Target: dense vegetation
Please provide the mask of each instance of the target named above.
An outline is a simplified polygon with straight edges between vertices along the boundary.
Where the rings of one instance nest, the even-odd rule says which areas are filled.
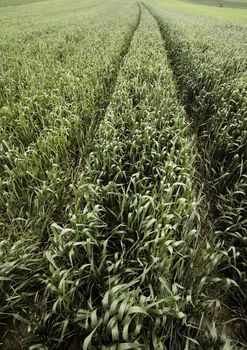
[[[69,1],[62,0],[6,7],[1,14],[0,50],[0,204],[1,232],[0,255],[0,314],[2,349],[70,349],[107,349],[111,350],[144,349],[240,349],[245,347],[246,307],[244,300],[246,296],[247,165],[246,154],[247,81],[246,70],[246,29],[240,26],[166,11],[150,1],[118,0]]]
[[[205,22],[198,23],[196,34],[193,30],[190,19],[185,18],[181,19],[167,18],[157,16],[170,60],[174,68],[174,72],[183,93],[183,100],[192,119],[194,131],[197,133],[198,147],[204,161],[203,165],[206,177],[209,182],[209,190],[208,199],[214,211],[214,224],[225,243],[230,248],[237,248],[239,254],[233,254],[235,265],[234,270],[245,289],[246,277],[246,239],[245,234],[247,226],[246,177],[247,166],[246,159],[246,115],[247,111],[246,88],[246,47],[242,44],[245,42],[246,32],[243,28],[226,25],[221,25],[219,30],[212,24],[206,28]]]

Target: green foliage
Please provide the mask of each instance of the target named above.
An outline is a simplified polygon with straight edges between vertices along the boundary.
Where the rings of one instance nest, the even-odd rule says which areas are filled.
[[[145,349],[234,349],[223,328],[219,329],[216,316],[222,308],[217,295],[243,286],[245,259],[241,244],[245,239],[242,234],[245,229],[245,131],[245,64],[244,29],[225,26],[225,33],[212,22],[205,28],[199,19],[196,34],[191,27],[191,20],[161,14],[155,19],[143,4],[131,0],[41,2],[34,5],[3,8],[0,19],[6,25],[0,29],[0,151],[0,207],[1,229],[0,260],[0,309],[1,335],[4,349],[106,349],[110,350]],[[213,186],[215,206],[219,215],[216,233],[209,225],[205,234],[202,187],[203,183],[197,184],[196,162],[198,151],[207,154],[206,173]],[[178,91],[181,87],[193,121],[191,125],[178,99]],[[198,130],[197,140],[191,133],[193,127]],[[176,86],[171,66],[176,74]],[[227,268],[231,275],[223,274]]]
[[[187,136],[187,128],[183,111],[176,101],[176,92],[171,73],[164,57],[164,51],[157,25],[146,10],[142,10],[141,22],[133,38],[129,52],[119,73],[114,93],[104,119],[100,125],[94,148],[87,162],[84,175],[75,188],[76,203],[71,215],[72,230],[55,228],[51,246],[47,256],[50,263],[50,272],[45,279],[47,296],[53,301],[53,310],[57,315],[57,307],[64,315],[64,322],[76,320],[81,328],[88,335],[82,347],[86,349],[89,344],[113,349],[115,343],[120,348],[136,342],[135,348],[158,347],[165,350],[168,339],[175,348],[182,348],[184,341],[178,331],[187,320],[186,310],[191,304],[185,300],[193,299],[193,286],[185,276],[184,266],[189,264],[195,253],[194,249],[197,239],[196,220],[195,216],[196,204],[192,183],[193,166],[193,145]],[[173,339],[169,339],[170,327],[178,334]],[[70,286],[76,286],[76,290]]]
[[[185,0],[153,0],[148,2],[152,5],[157,5],[164,9],[169,13],[173,12],[173,15],[176,16],[182,14],[187,14],[192,15],[192,21],[197,20],[199,15],[202,19],[211,18],[215,20],[221,20],[235,23],[236,25],[241,24],[247,25],[247,1],[245,0]],[[223,7],[218,6],[222,3],[224,3]]]
[[[246,295],[246,251],[246,219],[247,215],[246,188],[247,157],[246,148],[246,112],[247,108],[246,89],[246,48],[243,44],[245,40],[246,32],[245,28],[230,26],[224,23],[216,25],[208,20],[201,20],[192,24],[191,18],[183,16],[179,17],[167,14],[162,16],[155,14],[159,23],[169,57],[173,67],[179,85],[183,94],[183,100],[192,119],[194,128],[197,134],[199,152],[203,155],[204,163],[204,170],[207,181],[208,193],[207,198],[211,207],[213,225],[217,233],[232,257],[232,262],[230,266],[222,265],[226,273],[240,285],[240,295]]]
[[[106,16],[95,25],[94,17],[90,18],[84,25],[74,24],[75,28],[63,31],[48,33],[46,40],[35,36],[27,45],[14,41],[8,49],[9,55],[13,55],[13,60],[9,61],[8,56],[3,53],[1,108],[2,119],[0,125],[0,132],[2,137],[0,165],[1,185],[0,203],[9,220],[16,219],[23,221],[25,230],[37,230],[40,237],[47,229],[48,225],[54,221],[66,220],[59,216],[69,201],[71,194],[68,190],[69,185],[77,175],[76,167],[78,160],[90,151],[90,143],[108,99],[120,63],[119,56],[123,55],[125,51],[135,24],[134,19],[136,15],[135,11],[127,20],[128,13],[120,21],[118,15]],[[81,49],[89,44],[93,46],[87,50]],[[8,140],[4,139],[7,132]]]

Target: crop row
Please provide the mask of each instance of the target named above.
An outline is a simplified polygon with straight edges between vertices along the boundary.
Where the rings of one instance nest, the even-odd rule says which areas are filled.
[[[215,282],[206,276],[210,274],[221,258],[220,247],[213,248],[209,245],[202,251],[198,248],[200,225],[198,217],[198,206],[193,182],[195,154],[194,142],[189,136],[189,130],[184,111],[177,101],[177,93],[172,73],[169,68],[158,26],[153,17],[142,7],[141,22],[133,38],[129,52],[119,73],[114,93],[104,119],[101,124],[93,152],[88,157],[81,180],[74,188],[76,201],[70,212],[70,223],[64,227],[53,225],[51,244],[45,255],[49,263],[49,269],[42,278],[46,288],[45,296],[50,303],[44,314],[45,321],[52,333],[63,339],[73,333],[79,335],[84,350],[89,348],[114,349],[192,349],[197,342],[199,332],[196,317],[214,302],[206,294],[207,287]],[[205,320],[201,319],[201,328]]]
[[[198,143],[198,148],[204,162],[199,165],[204,178],[207,183],[206,195],[210,208],[209,217],[213,224],[216,235],[225,247],[231,257],[231,266],[223,264],[224,274],[234,279],[239,285],[239,294],[246,295],[246,262],[247,196],[247,149],[246,145],[247,139],[246,123],[247,111],[247,89],[246,32],[245,28],[201,18],[197,20],[188,16],[177,15],[151,10],[159,24],[173,71],[179,85],[187,111],[191,118]],[[242,298],[236,298],[240,307],[245,308]]]
[[[102,17],[95,26],[90,21],[77,33],[75,38],[66,39],[67,33],[62,31],[55,41],[51,38],[27,46],[24,53],[20,52],[10,64],[9,68],[3,76],[3,92],[2,96],[4,105],[1,110],[1,157],[0,162],[1,192],[0,199],[3,215],[6,221],[19,220],[16,230],[27,230],[36,228],[35,234],[41,235],[47,230],[47,226],[51,220],[58,220],[59,214],[64,208],[64,204],[68,201],[68,185],[78,171],[78,159],[85,156],[85,152],[89,151],[91,142],[100,119],[107,105],[108,101],[121,60],[127,49],[134,29],[137,23],[137,15],[138,7],[133,5],[133,11],[125,9],[125,15],[120,18],[116,12],[106,17]],[[14,86],[10,87],[5,82],[5,78],[7,82],[15,81]],[[13,236],[16,232],[11,222],[10,230]],[[12,93],[12,100],[8,94]]]
[[[103,349],[107,350],[148,349],[196,349],[229,346],[229,340],[221,338],[216,344],[213,318],[219,304],[212,291],[220,284],[226,291],[234,282],[214,273],[229,265],[228,256],[235,252],[228,242],[226,246],[211,231],[205,235],[201,205],[202,197],[195,180],[197,176],[195,169],[197,149],[185,111],[178,101],[178,93],[170,63],[187,100],[186,105],[208,156],[206,170],[210,178],[212,169],[217,211],[221,213],[230,196],[230,186],[226,194],[219,189],[228,176],[239,187],[235,174],[219,173],[234,163],[221,156],[229,151],[224,142],[229,139],[234,153],[236,125],[229,129],[226,120],[223,128],[219,128],[222,114],[229,104],[220,94],[233,86],[240,86],[240,74],[245,71],[244,50],[239,43],[245,39],[226,27],[234,45],[225,47],[225,33],[221,35],[228,65],[226,69],[216,48],[217,36],[208,29],[201,29],[199,41],[186,21],[157,17],[158,23],[145,7],[133,1],[84,1],[72,0],[69,9],[66,0],[47,7],[37,3],[30,8],[37,17],[33,21],[22,6],[23,24],[16,18],[13,10],[6,9],[8,30],[0,30],[2,64],[0,68],[0,207],[1,227],[0,260],[0,320],[3,325],[0,332],[7,349],[13,332],[24,349]],[[236,230],[222,229],[227,217],[221,214],[219,229],[230,234]],[[227,115],[231,121],[237,122],[234,105]],[[216,142],[223,142],[220,156],[216,156]],[[167,58],[161,34],[164,40],[170,62]],[[218,130],[227,134],[219,139]],[[221,96],[216,109],[217,92]],[[244,91],[244,85],[235,92]],[[82,14],[81,5],[88,15]],[[48,16],[52,8],[54,17]],[[213,37],[212,45],[207,42]]]
[[[1,142],[0,177],[1,191],[0,195],[1,209],[1,302],[0,310],[2,322],[6,322],[11,333],[11,326],[9,322],[13,318],[19,320],[19,312],[22,308],[23,317],[30,318],[30,302],[33,307],[32,313],[36,313],[34,300],[36,292],[43,289],[38,277],[40,269],[44,268],[42,250],[49,235],[50,225],[53,221],[66,223],[68,210],[74,198],[70,187],[77,179],[81,171],[81,166],[86,156],[90,152],[99,123],[107,107],[123,57],[127,52],[131,38],[139,21],[139,8],[136,3],[108,5],[108,12],[99,17],[96,11],[95,16],[88,17],[82,28],[79,22],[71,31],[64,22],[64,29],[58,33],[55,25],[55,34],[16,46],[9,43],[9,51],[5,53],[4,67],[1,71]],[[38,306],[42,307],[42,299]],[[8,56],[14,58],[9,61]]]

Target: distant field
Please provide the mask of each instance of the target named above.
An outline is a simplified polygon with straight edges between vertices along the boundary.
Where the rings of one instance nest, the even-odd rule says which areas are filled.
[[[164,6],[168,9],[185,13],[196,14],[213,17],[216,18],[233,22],[237,22],[243,24],[247,24],[247,0],[238,1],[230,0],[225,0],[223,9],[219,7],[220,1],[216,0],[172,0],[174,1],[166,0],[153,0],[153,2]]]
[[[245,0],[236,1],[232,0],[224,0],[223,3],[223,7],[226,8],[246,9],[247,9],[247,1]],[[219,0],[181,0],[181,1],[198,5],[203,5],[215,7],[219,7],[219,4],[222,2]]]

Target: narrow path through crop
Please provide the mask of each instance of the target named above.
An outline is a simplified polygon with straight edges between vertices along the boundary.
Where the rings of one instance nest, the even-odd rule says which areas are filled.
[[[126,41],[121,50],[118,57],[115,62],[109,70],[110,74],[108,76],[107,72],[103,77],[102,83],[105,87],[105,91],[104,96],[97,96],[95,104],[97,109],[96,116],[95,120],[89,125],[89,129],[86,134],[87,135],[85,151],[86,152],[80,160],[84,160],[87,155],[92,151],[93,141],[97,132],[100,123],[104,118],[105,113],[111,101],[111,96],[114,91],[117,80],[117,78],[125,57],[128,53],[130,48],[133,37],[140,23],[141,19],[141,7],[138,1],[138,14],[136,22],[133,26],[132,30],[126,39]]]
[[[136,20],[130,33],[127,37],[125,42],[115,62],[108,69],[110,73],[106,72],[102,79],[102,85],[105,86],[104,95],[100,95],[96,96],[95,107],[96,105],[96,114],[92,121],[85,132],[85,137],[83,141],[84,147],[81,148],[83,153],[79,152],[79,149],[74,152],[72,160],[72,166],[75,171],[76,172],[71,174],[73,182],[76,188],[76,183],[79,179],[85,165],[85,160],[93,150],[97,136],[98,131],[100,123],[104,120],[105,113],[111,101],[111,97],[114,91],[116,84],[119,72],[123,64],[125,56],[128,54],[131,44],[132,40],[137,29],[140,24],[141,18],[141,7],[138,1],[138,15]],[[74,202],[74,197],[71,191],[71,198],[70,203]],[[59,220],[57,220],[58,223],[63,225],[66,223]]]
[[[92,150],[99,123],[103,118],[115,86],[118,73],[124,58],[128,51],[134,34],[140,22],[141,10],[138,4],[138,13],[136,19],[124,34],[122,46],[118,52],[109,52],[109,63],[106,57],[106,64],[102,64],[103,69],[98,72],[98,79],[93,71],[86,79],[95,78],[97,86],[90,85],[91,91],[86,95],[87,101],[81,101],[78,97],[78,105],[82,104],[82,112],[79,108],[65,114],[58,123],[59,126],[51,130],[47,130],[38,135],[34,135],[33,143],[28,148],[8,147],[4,143],[0,164],[2,180],[4,184],[4,189],[1,197],[1,214],[5,223],[11,221],[4,229],[7,236],[9,231],[13,232],[12,220],[18,217],[24,219],[16,223],[18,231],[22,225],[22,230],[26,231],[31,228],[36,230],[39,237],[45,235],[44,241],[49,234],[49,225],[54,221],[64,224],[66,220],[65,208],[73,198],[73,193],[69,190],[69,185],[76,182],[81,173],[85,158]],[[66,190],[59,198],[56,193],[51,209],[50,203],[44,203],[44,208],[40,211],[40,204],[35,213],[34,203],[38,201],[42,191],[41,187],[47,182],[47,187],[51,187],[48,172],[60,172],[59,176]],[[53,170],[55,164],[57,164],[57,170]],[[18,176],[21,172],[25,177]],[[42,218],[38,215],[43,211]],[[82,81],[83,87],[86,81]],[[81,94],[80,88],[77,94]],[[9,165],[6,171],[6,164]]]
[[[178,88],[178,97],[184,105],[188,119],[191,123],[191,131],[195,136],[197,151],[196,172],[196,176],[195,180],[197,189],[201,194],[202,199],[200,208],[200,213],[202,224],[201,230],[202,250],[207,240],[214,240],[216,245],[221,245],[224,237],[216,235],[217,231],[221,229],[218,218],[220,214],[217,209],[217,201],[220,194],[213,190],[214,179],[211,177],[213,173],[213,168],[211,175],[207,168],[211,161],[210,156],[204,148],[205,136],[209,138],[208,143],[211,136],[206,134],[207,131],[205,125],[201,123],[201,118],[193,108],[196,102],[194,101],[197,96],[190,97],[184,96],[183,90],[186,90],[186,82],[180,76],[180,72],[176,72],[176,64],[167,44],[167,40],[169,35],[163,25],[160,17],[146,4],[142,3],[156,21],[163,39],[165,48],[172,72]],[[219,324],[218,329],[219,333],[222,332],[224,323],[224,330],[229,337],[241,347],[247,338],[243,334],[242,328],[246,329],[246,321],[240,315],[244,312],[238,300],[234,300],[232,296],[232,289],[224,293],[221,286],[219,289],[216,284],[207,292],[213,297],[218,298],[221,303],[221,307],[215,314],[215,319]],[[231,278],[231,270],[235,267],[223,259],[221,263],[221,269],[214,273],[214,278],[224,279]],[[235,294],[240,291],[235,289]],[[226,255],[229,254],[227,250]]]
[[[75,189],[76,201],[71,208],[71,220],[65,228],[54,225],[46,257],[50,264],[42,280],[47,285],[45,297],[52,302],[44,313],[50,315],[52,307],[53,324],[63,324],[67,334],[71,326],[75,334],[80,333],[85,350],[90,342],[98,348],[134,348],[157,349],[174,348],[181,342],[188,343],[184,334],[190,334],[193,321],[188,294],[194,295],[197,286],[188,266],[192,265],[197,238],[196,203],[192,184],[194,156],[193,142],[189,136],[183,109],[177,101],[175,85],[164,54],[163,42],[154,18],[143,8],[141,21],[118,77],[116,86],[105,116],[101,123],[93,151],[88,157],[84,173]],[[88,325],[80,322],[84,316],[91,320]],[[185,318],[189,324],[185,331],[183,322]],[[64,285],[62,295],[58,290]],[[74,317],[75,307],[79,309]],[[57,277],[57,269],[62,272]],[[108,327],[113,323],[113,331]]]
[[[2,339],[4,350],[11,350],[18,346],[21,336],[26,333],[26,326],[22,327],[18,322],[12,323],[11,311],[11,307],[5,299],[5,296],[8,297],[7,290],[11,295],[11,290],[15,290],[15,286],[19,285],[19,278],[26,278],[25,282],[22,286],[22,293],[30,292],[29,303],[33,309],[28,312],[35,312],[35,302],[33,302],[32,297],[36,298],[35,295],[42,294],[43,286],[37,283],[37,275],[48,268],[44,263],[43,258],[43,251],[47,244],[47,242],[36,245],[27,241],[21,243],[21,247],[19,251],[19,256],[11,256],[9,263],[6,258],[4,269],[11,269],[13,265],[12,278],[6,285],[6,294],[1,297],[3,303],[0,307],[3,312],[1,319],[6,325],[6,327],[2,326],[0,333]],[[100,94],[95,97],[95,104],[96,112],[90,124],[86,126],[85,137],[82,141],[84,145],[83,154],[80,152],[73,152],[68,146],[68,151],[71,155],[71,167],[68,171],[66,177],[60,185],[66,189],[71,202],[73,202],[73,192],[69,189],[69,185],[76,182],[82,171],[82,164],[93,148],[94,141],[96,137],[100,122],[103,120],[107,108],[111,101],[111,96],[115,88],[119,71],[123,63],[125,57],[128,53],[130,48],[132,39],[140,23],[141,17],[141,8],[138,2],[138,14],[135,22],[129,33],[126,37],[125,41],[118,55],[116,55],[116,59],[110,67],[106,67],[105,75],[101,77],[100,82],[104,87],[104,95]],[[50,217],[55,221],[63,225],[66,223],[65,206],[71,203],[62,203],[65,205],[60,206],[60,211],[55,213],[56,217]],[[19,273],[20,265],[24,263],[22,255],[26,250],[25,246],[30,244],[30,248],[28,254],[29,258],[24,260],[27,267],[27,273],[26,277]],[[50,219],[43,223],[43,227],[39,227],[40,231],[49,231]],[[38,185],[37,183],[33,191],[33,200],[35,203],[35,191],[37,191]],[[15,306],[15,309],[18,314],[18,301]],[[13,331],[17,337],[13,339]],[[46,233],[45,240],[48,238]]]

